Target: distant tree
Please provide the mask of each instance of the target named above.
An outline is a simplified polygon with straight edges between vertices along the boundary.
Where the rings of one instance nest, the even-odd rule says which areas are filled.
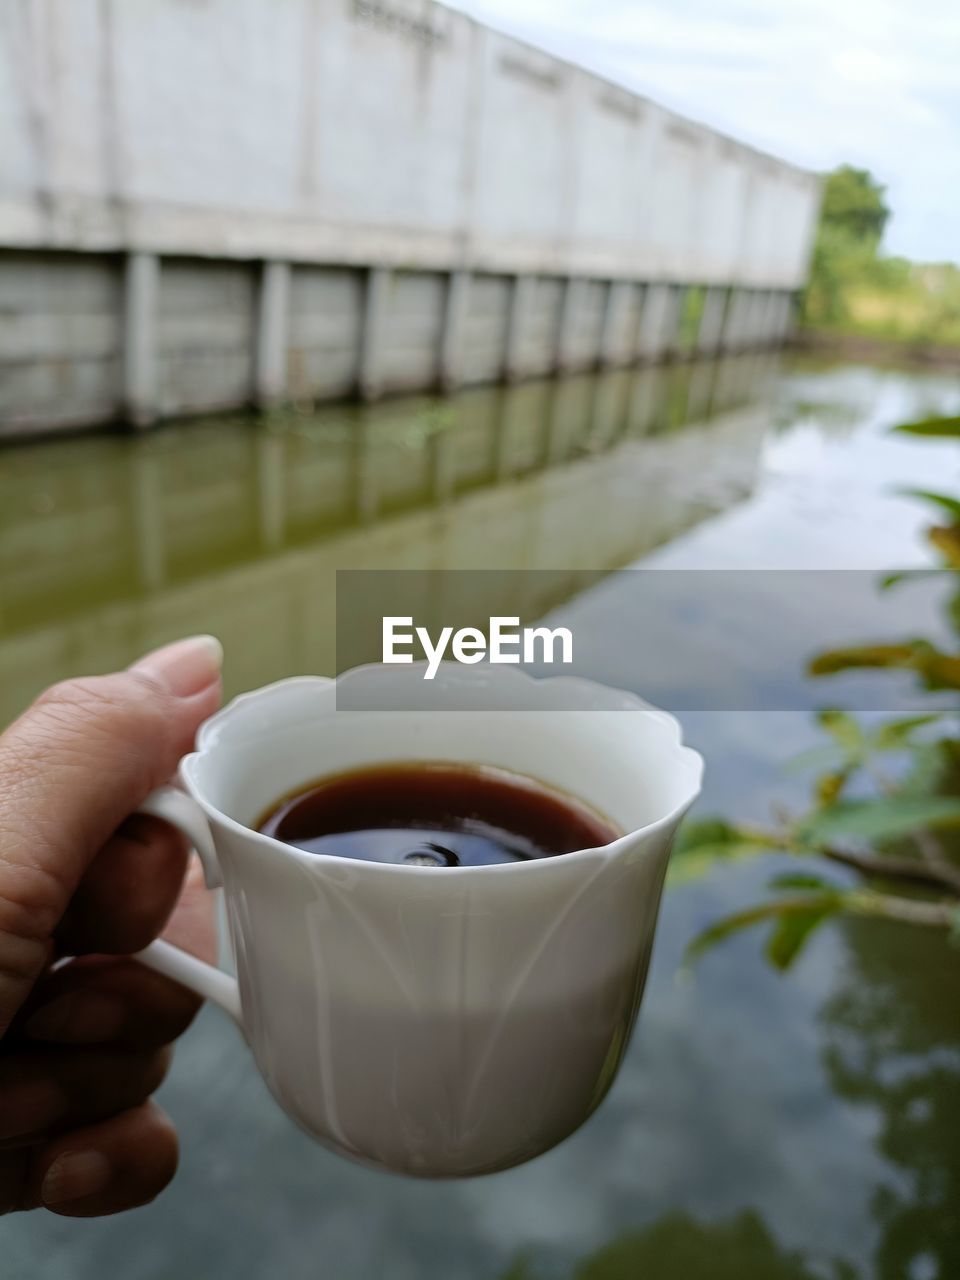
[[[749,1210],[730,1220],[704,1224],[681,1212],[672,1213],[639,1230],[622,1234],[580,1263],[573,1271],[574,1280],[829,1280],[857,1280],[856,1270],[840,1261],[834,1261],[829,1268],[809,1266],[802,1254],[781,1248],[758,1213]],[[529,1260],[519,1259],[502,1280],[537,1280],[539,1273]]]
[[[773,1238],[760,1216],[752,1211],[746,1211],[733,1220],[701,1224],[682,1212],[668,1215],[644,1230],[624,1235],[583,1263],[575,1272],[576,1280],[751,1280],[843,1280],[856,1280],[853,1270],[839,1262],[833,1263],[829,1271],[813,1270],[799,1253],[782,1249]]]
[[[804,300],[803,314],[807,324],[836,324],[848,319],[850,287],[875,273],[879,245],[891,212],[885,198],[885,189],[868,170],[842,165],[827,175],[824,185],[819,227],[813,250],[810,279]]]
[[[875,250],[878,246],[890,215],[890,209],[886,202],[886,189],[869,171],[845,164],[832,171],[825,180],[821,213],[821,228],[835,230],[856,243],[869,245]]]

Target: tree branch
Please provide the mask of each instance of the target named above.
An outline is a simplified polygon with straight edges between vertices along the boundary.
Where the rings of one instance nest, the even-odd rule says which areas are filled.
[[[865,875],[881,878],[902,879],[916,883],[948,890],[960,896],[960,869],[945,861],[916,858],[888,856],[821,846],[814,847],[799,845],[786,834],[744,827],[743,831],[752,839],[768,843],[773,848],[801,856],[819,855],[837,863],[845,865]]]
[[[928,927],[950,928],[954,925],[958,908],[956,904],[928,903],[876,893],[852,894],[845,908],[861,915],[886,918]]]
[[[940,841],[933,832],[921,829],[913,833],[911,838],[921,857],[927,866],[940,872],[940,880],[950,886],[960,890],[960,868],[954,868]],[[882,793],[888,796],[895,796],[898,792],[897,784],[875,762],[868,759],[863,766],[874,779]]]
[[[828,859],[848,866],[868,876],[904,879],[923,884],[947,888],[960,895],[960,870],[954,870],[951,866],[924,860],[854,852],[831,848],[820,848],[819,852]]]

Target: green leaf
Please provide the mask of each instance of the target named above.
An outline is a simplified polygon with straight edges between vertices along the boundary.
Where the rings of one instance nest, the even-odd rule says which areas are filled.
[[[810,748],[790,759],[783,767],[785,772],[790,774],[809,771],[813,769],[834,770],[844,762],[846,756],[835,743]]]
[[[886,590],[905,582],[911,582],[942,575],[944,571],[942,568],[931,568],[927,569],[909,569],[888,573],[881,578],[879,584],[881,590]]]
[[[951,690],[960,689],[960,657],[942,652],[929,645],[918,646],[916,648],[916,656],[913,665],[920,676],[926,688],[932,690]]]
[[[942,555],[947,563],[944,567],[955,573],[960,568],[960,527],[954,525],[930,527],[927,531],[927,539]]]
[[[914,732],[942,720],[944,712],[909,717],[886,722],[872,733],[870,740],[872,747],[879,751],[901,750],[907,745]]]
[[[669,865],[667,882],[670,887],[676,887],[702,879],[720,864],[725,865],[756,857],[771,850],[771,845],[755,841],[744,841],[737,843],[730,843],[719,845],[706,845],[674,855]]]
[[[716,818],[706,818],[693,821],[683,822],[675,845],[674,856],[680,855],[691,850],[698,850],[705,846],[721,846],[738,842],[742,837],[736,827],[722,819]]]
[[[673,886],[697,880],[709,873],[718,862],[728,863],[749,858],[770,850],[771,844],[755,836],[748,834],[720,819],[709,818],[683,824],[671,860],[667,882]]]
[[[936,417],[899,425],[893,429],[894,433],[937,438],[960,438],[960,417]]]
[[[779,910],[780,903],[766,903],[731,915],[712,924],[693,939],[686,949],[685,962],[690,962],[700,957],[703,953],[737,933],[776,916]]]
[[[841,909],[845,894],[836,890],[826,893],[809,893],[789,898],[782,898],[752,907],[719,920],[700,933],[687,947],[685,959],[688,963],[700,957],[703,953],[739,932],[771,919],[779,919],[795,914],[804,915],[823,912],[832,913]]]
[[[814,845],[849,839],[862,841],[891,840],[922,829],[960,826],[960,798],[951,797],[895,795],[860,801],[841,802],[809,815],[798,824],[795,834],[805,842]]]
[[[939,737],[933,740],[916,742],[912,745],[909,771],[901,779],[899,785],[901,794],[920,795],[950,795],[960,773],[960,743],[955,739],[948,737]]]
[[[826,651],[818,655],[810,662],[808,669],[811,675],[828,675],[851,669],[895,668],[912,667],[915,655],[915,646],[911,643],[896,645],[866,645]]]
[[[949,936],[950,942],[957,946],[960,946],[960,906],[952,914]]]
[[[904,644],[890,645],[868,645],[823,652],[808,664],[808,673],[814,676],[829,675],[848,670],[886,668],[915,670],[927,688],[933,690],[960,688],[960,657],[942,652],[925,640],[914,640]]]
[[[765,949],[768,960],[781,972],[786,971],[793,963],[815,930],[840,909],[839,904],[827,905],[822,908],[788,914],[782,917],[771,932]]]
[[[814,799],[818,808],[823,809],[834,805],[839,802],[842,794],[850,778],[851,769],[844,769],[823,775],[817,780],[814,790]]]
[[[837,709],[824,709],[817,713],[817,721],[824,730],[829,733],[848,759],[857,760],[862,758],[865,747],[865,738],[861,726],[849,714]]]
[[[820,876],[808,873],[788,872],[773,877],[769,883],[770,889],[811,890],[819,890],[833,892],[843,892],[840,886]]]
[[[894,491],[903,496],[916,498],[928,502],[937,506],[949,513],[957,523],[960,523],[960,500],[950,495],[921,489],[907,488],[901,488]]]

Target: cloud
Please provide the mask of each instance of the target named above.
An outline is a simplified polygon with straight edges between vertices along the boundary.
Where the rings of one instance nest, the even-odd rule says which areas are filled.
[[[802,165],[825,170],[845,160],[870,167],[888,186],[894,214],[888,235],[888,248],[917,258],[960,260],[960,91],[956,69],[960,58],[960,7],[949,0],[779,0],[732,0],[721,7],[709,0],[460,0],[458,7],[491,24],[625,84],[671,107]]]

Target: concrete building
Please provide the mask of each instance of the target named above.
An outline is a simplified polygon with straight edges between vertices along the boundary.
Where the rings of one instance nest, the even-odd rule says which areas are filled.
[[[819,198],[818,177],[774,159],[426,0],[50,0],[0,6],[0,33],[7,69],[0,88],[0,435],[122,418],[143,426],[158,418],[282,401],[456,386],[691,352],[735,349],[782,340],[805,275]]]

